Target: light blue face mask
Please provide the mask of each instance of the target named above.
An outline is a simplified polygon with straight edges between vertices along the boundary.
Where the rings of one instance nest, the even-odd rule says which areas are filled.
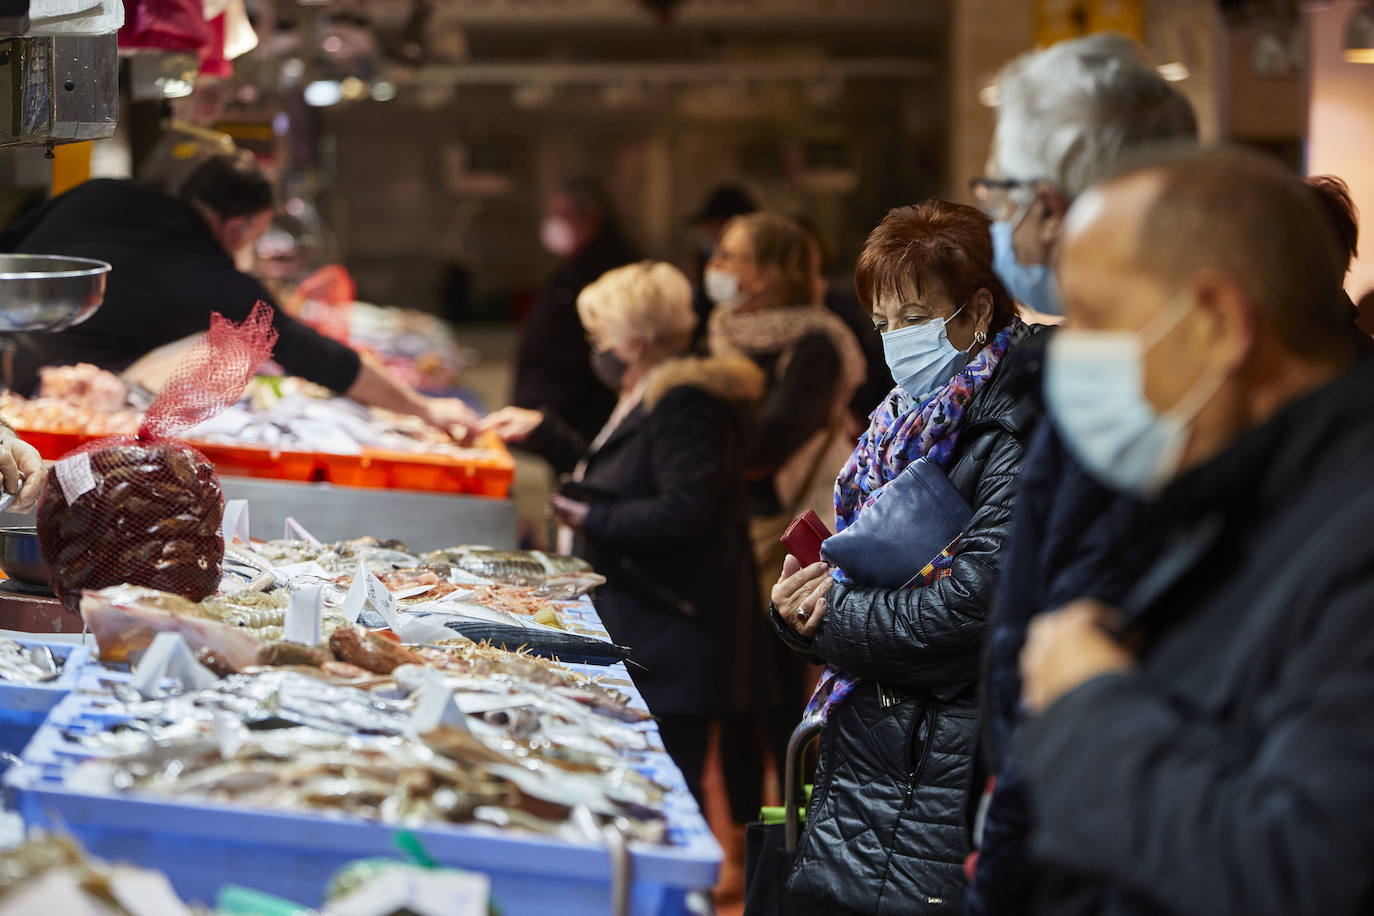
[[[1225,382],[1226,373],[1207,369],[1173,407],[1160,414],[1144,394],[1144,360],[1147,353],[1189,314],[1188,302],[1175,297],[1138,332],[1100,331],[1065,329],[1055,332],[1047,347],[1044,386],[1047,408],[1066,444],[1088,471],[1109,487],[1139,497],[1152,498],[1177,474],[1184,451],[1191,437],[1191,422]]]
[[[1016,259],[1012,242],[1013,230],[1021,217],[1012,220],[994,221],[990,228],[993,245],[993,269],[1013,299],[1025,306],[1038,312],[1051,315],[1063,315],[1063,308],[1057,289],[1054,272],[1042,264],[1023,265]]]
[[[946,324],[964,310],[962,306],[948,319],[932,319],[921,324],[883,333],[882,340],[885,358],[894,379],[910,396],[919,397],[944,385],[968,363],[968,352],[957,350],[949,341]]]

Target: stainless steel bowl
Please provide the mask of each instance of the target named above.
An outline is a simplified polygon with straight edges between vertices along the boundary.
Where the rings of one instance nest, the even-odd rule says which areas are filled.
[[[0,527],[0,569],[11,579],[27,584],[47,586],[49,582],[47,571],[42,559],[36,527]]]
[[[19,331],[61,331],[84,321],[99,308],[105,295],[106,279],[111,267],[108,263],[90,259],[46,255],[0,254],[0,332]]]

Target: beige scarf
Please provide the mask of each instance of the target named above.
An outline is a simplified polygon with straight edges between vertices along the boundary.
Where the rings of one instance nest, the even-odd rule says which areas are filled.
[[[795,346],[806,337],[822,334],[832,343],[840,357],[840,375],[833,406],[837,418],[842,414],[867,375],[867,362],[857,339],[841,319],[821,305],[780,307],[744,312],[718,306],[712,311],[708,325],[708,344],[713,355],[743,354],[752,357],[782,354],[777,370],[779,376],[785,372]]]

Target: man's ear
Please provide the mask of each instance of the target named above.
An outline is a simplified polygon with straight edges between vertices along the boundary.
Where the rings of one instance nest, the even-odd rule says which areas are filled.
[[[1047,183],[1042,183],[1037,188],[1034,206],[1042,212],[1037,224],[1037,243],[1051,256],[1063,229],[1063,224],[1071,203],[1059,189]],[[1046,263],[1050,263],[1052,257],[1047,257]]]
[[[1211,365],[1228,373],[1240,370],[1250,358],[1254,350],[1257,331],[1254,306],[1245,290],[1226,273],[1215,270],[1204,270],[1192,279],[1195,308],[1202,320],[1195,325],[1195,333],[1199,339],[1192,341],[1194,354],[1206,352]]]

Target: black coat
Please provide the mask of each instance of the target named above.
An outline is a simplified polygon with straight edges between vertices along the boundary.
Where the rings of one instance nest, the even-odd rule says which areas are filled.
[[[973,769],[977,707],[975,691],[985,628],[1018,486],[1021,461],[1036,415],[1027,391],[1035,377],[1023,370],[1017,347],[967,408],[957,446],[946,469],[949,479],[975,510],[954,551],[951,576],[914,589],[880,589],[834,585],[828,595],[826,612],[815,638],[807,646],[773,614],[775,629],[795,647],[864,680],[831,712],[821,739],[821,754],[806,829],[789,883],[791,889],[829,904],[867,913],[958,913],[965,883],[962,867],[966,852],[965,806]],[[897,701],[889,706],[880,699],[879,685]]]
[[[1167,490],[1154,525],[1168,519],[1167,546],[1120,607],[1145,644],[1136,672],[1098,677],[1069,693],[1023,730],[1019,740],[1036,817],[1033,845],[1045,888],[1036,910],[1056,914],[1232,914],[1290,916],[1369,913],[1374,907],[1374,731],[1368,724],[1374,697],[1374,495],[1366,474],[1374,447],[1374,362],[1367,361],[1314,393],[1292,403]]]
[[[980,849],[974,880],[964,903],[968,916],[1010,916],[1024,912],[1037,875],[1028,851],[1031,815],[1021,765],[1012,750],[1011,737],[1021,721],[1020,654],[1031,618],[1080,597],[1093,597],[1115,606],[1124,597],[1142,564],[1152,556],[1152,530],[1137,526],[1140,504],[1099,484],[1072,456],[1050,422],[1040,422],[1027,452],[1009,540],[1004,551],[996,608],[989,624],[982,696],[982,752],[985,768],[996,777],[995,789],[984,811]],[[1056,331],[1048,330],[1022,345],[1028,371],[1042,375],[1043,347]],[[1032,387],[1038,401],[1040,386]],[[976,796],[984,787],[974,786]]]
[[[245,319],[259,300],[274,304],[268,291],[253,276],[240,272],[212,234],[205,219],[189,203],[125,180],[92,180],[52,200],[0,231],[0,251],[93,258],[112,264],[103,305],[90,319],[63,332],[16,334],[14,388],[22,393],[33,389],[40,367],[87,362],[118,373],[155,348],[206,330],[213,311],[237,322]],[[342,393],[351,387],[359,374],[360,359],[353,350],[320,334],[275,308],[272,322],[280,335],[272,357],[289,372]]]
[[[615,230],[604,231],[555,272],[525,323],[517,355],[516,378],[512,402],[516,406],[544,411],[561,419],[589,442],[609,417],[616,398],[596,377],[590,366],[590,348],[575,305],[582,290],[609,270],[638,260],[636,250]]]
[[[586,456],[584,440],[550,416],[526,444],[561,470],[570,470],[581,457],[588,459],[580,493],[596,493],[580,538],[582,555],[609,581],[593,597],[599,613],[614,640],[633,649],[632,675],[651,711],[657,714],[718,713],[767,707],[766,671],[757,664],[768,634],[758,599],[755,570],[748,532],[748,503],[742,475],[749,403],[763,385],[759,372],[744,358],[678,360],[657,369],[642,401],[596,451]]]

